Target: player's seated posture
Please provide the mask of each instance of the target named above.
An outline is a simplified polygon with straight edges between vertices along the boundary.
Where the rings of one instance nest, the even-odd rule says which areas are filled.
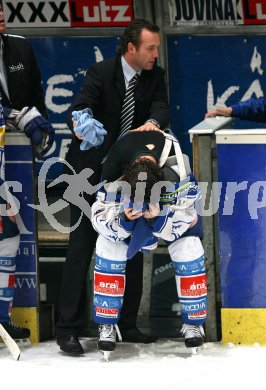
[[[170,135],[159,131],[140,132],[131,131],[113,145],[103,165],[102,178],[106,183],[98,193],[97,200],[92,207],[92,224],[99,234],[96,247],[96,260],[94,278],[94,319],[99,325],[99,335],[98,348],[102,351],[114,351],[116,343],[116,336],[120,336],[117,325],[122,305],[125,285],[125,272],[126,264],[138,250],[147,251],[156,248],[159,237],[165,240],[175,269],[177,290],[184,324],[181,330],[187,347],[197,347],[203,344],[204,331],[203,326],[207,313],[207,291],[203,247],[196,231],[200,231],[195,202],[199,197],[198,187],[194,177],[190,170],[187,157],[182,154],[177,140]]]

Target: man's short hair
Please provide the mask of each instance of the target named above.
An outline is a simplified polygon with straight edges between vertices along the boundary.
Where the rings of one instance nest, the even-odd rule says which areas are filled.
[[[132,43],[135,47],[139,47],[141,43],[140,38],[141,33],[143,29],[149,30],[151,32],[158,33],[160,32],[160,28],[155,24],[149,21],[142,19],[135,19],[126,27],[122,36],[121,37],[120,42],[117,47],[117,52],[121,54],[127,53],[128,49],[128,43]]]
[[[131,200],[138,198],[137,187],[137,183],[140,183],[142,181],[141,176],[145,175],[145,180],[144,178],[143,182],[145,186],[144,200],[149,203],[152,192],[153,186],[160,181],[163,180],[163,171],[161,167],[156,163],[150,160],[144,158],[142,159],[135,160],[125,167],[122,177],[122,180],[128,182],[131,187]]]

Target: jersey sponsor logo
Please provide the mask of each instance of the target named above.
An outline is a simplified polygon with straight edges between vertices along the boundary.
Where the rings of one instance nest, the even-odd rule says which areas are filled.
[[[118,309],[114,309],[104,308],[96,306],[95,311],[96,311],[96,315],[100,317],[117,318],[119,313],[119,311]]]
[[[111,266],[111,270],[123,270],[121,271],[125,270],[126,266],[126,262],[120,262],[118,263],[112,263]]]
[[[2,267],[6,267],[3,269],[7,269],[7,267],[15,267],[15,257],[7,257],[1,256],[1,255],[0,253],[1,258],[0,256],[0,270],[1,268]]]
[[[198,320],[205,319],[207,315],[207,310],[203,310],[203,311],[196,313],[190,313],[188,314],[188,318],[192,320]]]
[[[180,303],[181,311],[186,312],[190,312],[197,313],[205,311],[207,311],[207,299],[205,298],[199,301],[189,301],[185,302],[180,300]]]
[[[207,294],[207,288],[206,275],[204,274],[200,274],[202,275],[198,275],[185,277],[184,276],[176,279],[178,279],[178,291],[179,297],[199,297],[203,296]]]
[[[204,272],[205,267],[204,256],[202,256],[194,261],[174,262],[174,266],[177,274],[180,275],[187,276],[191,275],[191,273],[195,274],[198,273],[202,273],[203,270]]]
[[[133,18],[133,4],[132,0],[73,0],[63,1],[59,0],[49,1],[23,1],[14,0],[4,2],[4,11],[7,23],[9,27],[53,27],[77,27],[100,26],[126,26]]]
[[[105,308],[119,308],[122,306],[123,300],[122,298],[116,297],[105,297],[98,295],[94,295],[94,299],[93,301],[95,306],[99,306]]]
[[[100,294],[104,295],[119,296],[123,296],[125,287],[125,276],[123,275],[111,274],[105,274],[97,272],[95,272],[94,277],[94,292]]]
[[[21,62],[17,65],[13,65],[9,66],[9,69],[10,73],[16,72],[17,71],[24,70],[24,66]]]
[[[124,271],[126,267],[126,261],[119,261],[104,259],[97,255],[96,258],[96,269],[103,270],[108,272],[117,271]]]

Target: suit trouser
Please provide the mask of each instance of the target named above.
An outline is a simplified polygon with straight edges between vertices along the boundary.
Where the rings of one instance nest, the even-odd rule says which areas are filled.
[[[59,301],[59,318],[57,324],[57,335],[70,333],[79,335],[86,326],[86,320],[89,309],[87,301],[87,275],[94,250],[97,237],[97,234],[93,228],[89,219],[84,214],[77,229],[70,233],[69,245],[63,271]],[[126,273],[127,279],[127,284],[124,297],[124,303],[119,324],[121,329],[135,327],[142,293],[143,275],[143,256],[139,252],[127,265]],[[70,226],[74,226],[80,217],[81,211],[77,206],[70,205]]]

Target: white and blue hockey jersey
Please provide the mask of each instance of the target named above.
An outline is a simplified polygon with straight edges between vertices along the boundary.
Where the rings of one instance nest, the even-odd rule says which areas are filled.
[[[127,240],[132,234],[136,226],[136,220],[125,220],[123,213],[123,209],[124,205],[123,198],[119,192],[119,188],[121,188],[121,182],[117,180],[121,177],[124,167],[132,160],[142,155],[152,155],[158,162],[165,172],[164,179],[169,182],[169,191],[162,193],[160,199],[161,211],[148,226],[151,231],[154,238],[143,249],[153,249],[157,246],[157,242],[159,238],[169,242],[175,241],[197,223],[197,212],[195,208],[195,202],[199,199],[200,195],[196,180],[190,169],[188,158],[182,154],[178,141],[172,136],[162,132],[152,131],[150,132],[131,132],[119,140],[112,147],[103,165],[103,174],[102,179],[107,181],[103,188],[98,192],[96,201],[92,207],[92,223],[95,230],[109,240],[114,241],[118,241]]]

